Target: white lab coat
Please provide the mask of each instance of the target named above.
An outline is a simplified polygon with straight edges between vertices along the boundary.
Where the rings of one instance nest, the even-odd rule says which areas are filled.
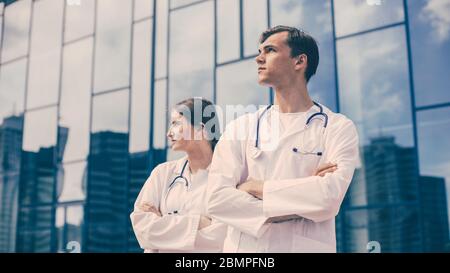
[[[351,181],[355,168],[359,163],[359,147],[357,131],[352,121],[341,114],[334,113],[324,106],[323,111],[330,117],[322,140],[323,156],[298,154],[292,151],[292,147],[299,147],[311,151],[318,148],[323,125],[319,118],[313,121],[309,128],[305,130],[306,118],[298,118],[279,138],[279,145],[273,151],[262,151],[257,158],[253,158],[255,141],[257,117],[264,109],[240,117],[229,123],[215,150],[208,181],[208,211],[212,217],[229,225],[227,236],[224,245],[224,252],[336,252],[335,218]],[[238,190],[235,186],[249,179],[264,181],[263,200],[258,199],[245,192]],[[313,176],[318,166],[329,162],[338,163],[338,169],[333,173],[328,173],[323,177]],[[271,127],[269,116],[274,110],[270,109],[260,121],[260,135],[269,132]],[[280,217],[286,215],[296,215],[301,216],[295,220],[273,223],[267,220],[272,217]],[[306,117],[319,111],[315,105],[307,113]],[[247,132],[243,139],[238,137],[238,130]]]
[[[185,199],[186,203],[179,215],[167,215],[168,211],[165,200],[168,186],[176,176],[180,175],[183,166],[187,158],[185,157],[175,161],[167,162],[159,165],[153,170],[150,176],[144,185],[136,201],[134,209],[130,216],[133,228],[138,241],[141,247],[147,252],[221,252],[223,247],[223,243],[228,226],[213,219],[211,225],[199,230],[198,227],[200,219],[200,215],[207,215],[206,202],[206,191],[208,174],[208,170],[200,170],[194,175],[190,174],[188,164],[183,174],[191,184],[190,189],[186,196],[179,196],[181,199]],[[149,202],[161,210],[162,218],[151,212],[144,212],[138,207],[145,202]],[[167,198],[171,200],[176,200],[178,195],[174,198]],[[173,205],[169,201],[167,207]]]

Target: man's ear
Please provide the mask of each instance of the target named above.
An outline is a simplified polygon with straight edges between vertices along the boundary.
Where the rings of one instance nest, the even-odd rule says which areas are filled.
[[[296,67],[298,67],[300,69],[304,67],[306,67],[307,63],[307,55],[305,54],[300,54],[300,55],[296,57]]]

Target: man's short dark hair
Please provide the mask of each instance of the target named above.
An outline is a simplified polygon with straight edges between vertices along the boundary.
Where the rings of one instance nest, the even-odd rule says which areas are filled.
[[[313,37],[303,31],[293,27],[279,25],[268,29],[261,34],[260,39],[260,43],[262,43],[268,38],[272,35],[277,33],[284,32],[288,32],[288,36],[286,41],[288,45],[291,49],[291,57],[295,57],[304,54],[307,56],[307,67],[305,73],[305,77],[307,82],[316,72],[319,62],[319,52],[317,43]]]

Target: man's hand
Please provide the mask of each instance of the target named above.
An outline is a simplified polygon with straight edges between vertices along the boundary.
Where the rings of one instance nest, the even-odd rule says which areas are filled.
[[[211,225],[211,220],[212,222],[211,218],[207,217],[208,216],[201,215],[201,217],[199,223],[198,230],[200,230],[210,225]]]
[[[252,180],[247,180],[247,181],[239,185],[238,185],[237,189],[248,193],[259,199],[263,200],[263,183],[262,181]]]
[[[325,163],[327,164],[322,165],[319,167],[314,175],[323,177],[326,173],[332,173],[337,170],[337,164],[329,163]]]
[[[150,212],[154,213],[158,216],[161,217],[162,215],[158,208],[157,208],[152,204],[148,202],[146,202],[139,206],[139,208],[145,212]]]

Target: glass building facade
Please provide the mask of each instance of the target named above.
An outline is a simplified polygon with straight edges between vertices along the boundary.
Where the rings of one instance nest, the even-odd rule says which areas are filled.
[[[313,99],[352,119],[359,129],[361,160],[336,221],[338,252],[371,252],[370,242],[379,242],[381,252],[450,252],[449,236],[448,197],[450,187],[450,0],[128,0],[19,0],[0,2],[0,252],[71,252],[74,244],[82,252],[141,252],[128,219],[137,195],[150,172],[157,164],[181,156],[168,150],[165,136],[170,106],[185,98],[199,95],[221,105],[260,105],[273,103],[273,91],[258,85],[255,59],[260,33],[268,27],[282,24],[298,27],[312,34],[320,45],[320,62],[317,74],[307,85]]]

